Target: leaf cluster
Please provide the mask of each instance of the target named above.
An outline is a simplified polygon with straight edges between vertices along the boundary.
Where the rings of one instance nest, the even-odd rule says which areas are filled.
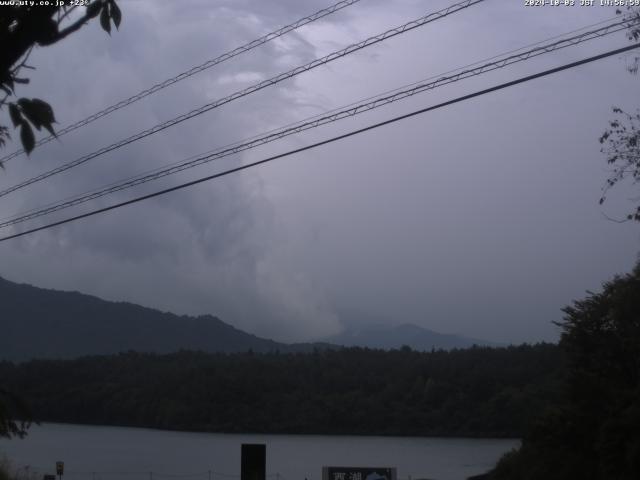
[[[628,41],[637,42],[640,40],[640,26],[636,23],[640,18],[640,9],[630,6],[626,6],[626,13],[619,9],[615,10],[618,15],[625,15],[626,20],[628,21],[627,35]],[[636,74],[640,65],[640,57],[635,56],[632,64],[627,67],[628,71],[631,73]]]
[[[601,151],[607,158],[607,162],[612,168],[611,173],[606,182],[600,201],[600,205],[605,201],[608,190],[624,179],[631,178],[634,184],[640,181],[640,109],[634,114],[630,114],[618,107],[614,107],[613,112],[617,117],[610,121],[608,127],[598,140],[602,146]],[[628,220],[640,221],[640,205],[635,210],[627,215]]]
[[[122,19],[122,14],[115,0],[94,0],[86,6],[83,14],[71,22],[71,12],[82,7],[65,5],[57,6],[52,2],[48,5],[10,5],[3,7],[0,20],[0,88],[6,96],[0,102],[0,108],[7,106],[15,129],[20,128],[20,139],[25,151],[29,154],[36,145],[33,127],[39,130],[43,127],[52,135],[56,135],[51,124],[55,122],[52,107],[42,100],[21,98],[14,102],[7,102],[8,98],[14,96],[17,84],[28,84],[30,79],[20,76],[21,69],[34,69],[26,63],[33,48],[52,45],[78,30],[90,20],[99,16],[101,27],[110,35],[112,23],[118,30]],[[7,127],[0,125],[0,147],[4,146],[10,137]]]
[[[636,184],[640,178],[640,110],[633,114],[628,113],[619,107],[614,107],[613,112],[616,117],[610,121],[608,126],[599,139],[601,146],[601,152],[606,155],[607,161],[612,168],[611,173],[605,184],[599,203],[603,204],[610,189],[623,180],[629,178]],[[615,12],[620,15],[624,15],[628,26],[626,34],[629,41],[634,42],[640,41],[640,27],[638,23],[640,19],[640,9],[629,6],[624,11],[619,9]],[[637,74],[640,64],[640,57],[635,56],[632,64],[627,67],[628,71],[633,74]],[[640,221],[640,204],[635,210],[626,215],[626,220]]]
[[[55,122],[53,110],[47,102],[36,98],[31,99],[21,98],[15,103],[8,103],[10,117],[15,128],[20,128],[20,135],[21,141],[26,152],[30,153],[35,146],[35,137],[32,126],[39,130],[44,127],[50,134],[55,136],[55,132],[51,124]]]

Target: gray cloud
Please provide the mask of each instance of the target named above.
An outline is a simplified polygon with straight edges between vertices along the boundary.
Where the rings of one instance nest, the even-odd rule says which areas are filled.
[[[606,172],[597,141],[613,104],[633,105],[640,87],[618,58],[609,60],[439,111],[247,172],[80,222],[0,245],[1,276],[53,288],[71,289],[183,313],[210,313],[259,335],[286,340],[307,340],[338,332],[341,312],[353,308],[398,322],[412,321],[433,329],[501,341],[553,340],[558,334],[550,322],[561,317],[560,308],[633,263],[637,249],[637,226],[608,223],[596,205]],[[603,9],[527,9],[514,2],[488,2],[456,16],[260,92],[100,158],[84,166],[2,199],[3,216],[157,167],[358,99],[612,16]],[[126,2],[122,29],[109,38],[93,23],[63,44],[36,52],[32,61],[38,68],[25,95],[49,99],[62,125],[322,7],[325,2],[217,1],[183,2]],[[9,164],[1,185],[9,185],[238,89],[427,12],[422,1],[364,1],[348,10],[168,89]],[[622,36],[438,90],[334,126],[329,126],[210,165],[144,186],[135,193],[149,192],[247,161],[251,161],[503,81],[626,43]],[[624,191],[604,207],[612,214],[627,211]],[[85,207],[92,208],[134,195],[128,191]],[[429,11],[448,5],[448,1],[429,2]]]

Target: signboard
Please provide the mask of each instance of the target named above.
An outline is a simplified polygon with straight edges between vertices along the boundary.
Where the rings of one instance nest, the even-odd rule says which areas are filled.
[[[396,468],[388,467],[323,467],[323,480],[396,480]]]
[[[57,461],[56,464],[56,473],[58,476],[62,476],[64,473],[64,462],[62,461]]]

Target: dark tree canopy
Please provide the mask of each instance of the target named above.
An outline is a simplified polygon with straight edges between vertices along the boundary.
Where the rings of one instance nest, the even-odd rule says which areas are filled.
[[[81,7],[65,5],[57,6],[52,2],[48,5],[9,5],[0,7],[0,90],[5,93],[0,102],[0,109],[7,106],[13,126],[20,131],[20,139],[24,149],[29,154],[35,146],[35,135],[33,129],[40,130],[44,127],[50,134],[55,135],[52,125],[55,121],[53,110],[48,103],[37,98],[20,98],[15,101],[7,101],[15,95],[17,85],[29,83],[29,79],[24,76],[24,69],[34,69],[26,63],[33,48],[52,45],[62,40],[79,29],[92,19],[99,16],[101,27],[110,34],[112,22],[117,29],[121,21],[121,11],[114,0],[94,0],[84,7],[84,12],[78,16]],[[0,148],[10,137],[10,130],[6,125],[0,125]]]
[[[594,293],[566,308],[564,321],[559,324],[563,330],[560,345],[567,354],[568,374],[563,401],[538,420],[523,440],[522,449],[503,458],[492,478],[513,480],[578,478],[583,480],[640,479],[640,262],[630,274],[619,276],[604,284],[602,293]]]
[[[604,188],[604,193],[600,200],[601,205],[605,200],[607,191],[619,182],[630,178],[635,185],[640,181],[640,109],[631,114],[618,107],[614,107],[613,111],[617,118],[611,120],[607,129],[600,138],[600,142],[603,146],[601,150],[607,157],[607,162],[613,168]],[[628,220],[640,221],[640,205],[626,216]]]
[[[606,155],[607,161],[611,168],[611,173],[605,184],[604,192],[600,200],[601,205],[605,200],[607,192],[617,184],[625,179],[629,179],[636,185],[640,179],[640,109],[636,109],[636,113],[630,113],[619,107],[613,107],[614,119],[609,122],[608,128],[604,131],[599,140],[602,146],[601,151]],[[640,27],[636,26],[628,28],[627,36],[630,41],[635,43],[640,41]],[[627,68],[630,73],[637,75],[640,64],[640,58],[636,54]],[[626,13],[629,20],[637,21],[640,17],[640,9],[634,9],[628,7]],[[640,221],[640,204],[626,216],[627,220]],[[618,10],[619,15],[624,13]]]
[[[350,348],[302,353],[257,353],[210,354],[185,351],[163,355],[128,352],[116,355],[83,357],[71,360],[34,360],[18,364],[0,362],[0,375],[9,387],[29,401],[36,419],[42,421],[147,427],[192,431],[338,434],[520,437],[529,423],[557,393],[563,372],[564,356],[555,344],[502,348],[477,347],[463,350],[418,352],[407,347],[390,351]]]
[[[9,438],[15,436],[22,437],[26,434],[27,430],[31,423],[31,413],[29,408],[25,401],[20,397],[10,392],[0,388],[0,438],[4,437]]]

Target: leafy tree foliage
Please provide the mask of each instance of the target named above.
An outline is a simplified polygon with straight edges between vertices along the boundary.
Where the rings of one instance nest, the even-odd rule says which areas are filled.
[[[33,129],[40,130],[44,127],[50,134],[55,135],[52,124],[56,122],[53,110],[47,102],[37,98],[20,98],[12,102],[7,100],[15,94],[16,84],[26,84],[30,81],[20,73],[25,69],[33,69],[26,62],[33,48],[55,44],[78,30],[90,20],[99,16],[101,27],[110,34],[112,22],[118,29],[121,21],[121,12],[115,0],[94,0],[86,6],[83,14],[77,16],[73,11],[81,7],[68,5],[56,6],[53,1],[46,5],[28,5],[9,5],[0,7],[0,84],[0,89],[6,95],[0,102],[0,108],[7,106],[14,128],[19,128],[21,142],[26,152],[30,153],[35,145],[35,135]],[[8,127],[0,125],[0,147],[4,146],[10,135]]]
[[[29,408],[23,399],[18,396],[0,388],[0,437],[10,438],[13,436],[22,437],[26,434],[27,430],[31,423],[31,413]]]
[[[613,111],[618,117],[611,121],[608,128],[600,138],[600,142],[604,147],[600,150],[607,155],[607,161],[612,167],[611,174],[606,183],[603,195],[600,200],[601,205],[605,200],[608,190],[624,179],[629,178],[636,184],[640,179],[640,110],[633,114],[627,112],[618,107],[614,107]],[[640,204],[635,210],[627,215],[627,219],[640,221]]]
[[[563,401],[534,423],[524,440],[520,451],[514,452],[502,459],[492,478],[518,480],[579,478],[585,480],[640,479],[640,262],[630,274],[618,277],[605,284],[602,293],[590,293],[586,299],[578,301],[565,309],[566,316],[561,324],[563,331],[560,345],[567,354],[568,372]]]
[[[72,360],[39,360],[18,364],[0,363],[0,377],[29,401],[38,420],[77,423],[122,425],[196,431],[342,434],[473,436],[519,437],[538,412],[557,395],[563,371],[563,355],[556,345],[542,344],[497,349],[479,347],[452,351],[416,352],[407,347],[391,351],[355,348],[300,354],[271,353],[211,354],[186,352],[164,355],[130,353],[108,356],[95,356]]]
[[[608,128],[604,131],[599,140],[602,147],[600,151],[606,155],[607,161],[611,168],[611,173],[606,182],[600,202],[601,205],[606,199],[606,195],[610,189],[623,180],[629,179],[636,185],[640,179],[640,110],[630,113],[619,107],[613,107],[614,119],[609,122]],[[640,27],[635,26],[628,29],[627,34],[628,39],[633,42],[640,42]],[[640,17],[640,9],[634,9],[628,6],[626,15],[629,20],[637,21]],[[637,74],[640,63],[640,57],[636,56],[628,67],[630,73]],[[640,204],[634,210],[627,215],[627,220],[640,221]],[[623,14],[619,9],[617,14]]]

